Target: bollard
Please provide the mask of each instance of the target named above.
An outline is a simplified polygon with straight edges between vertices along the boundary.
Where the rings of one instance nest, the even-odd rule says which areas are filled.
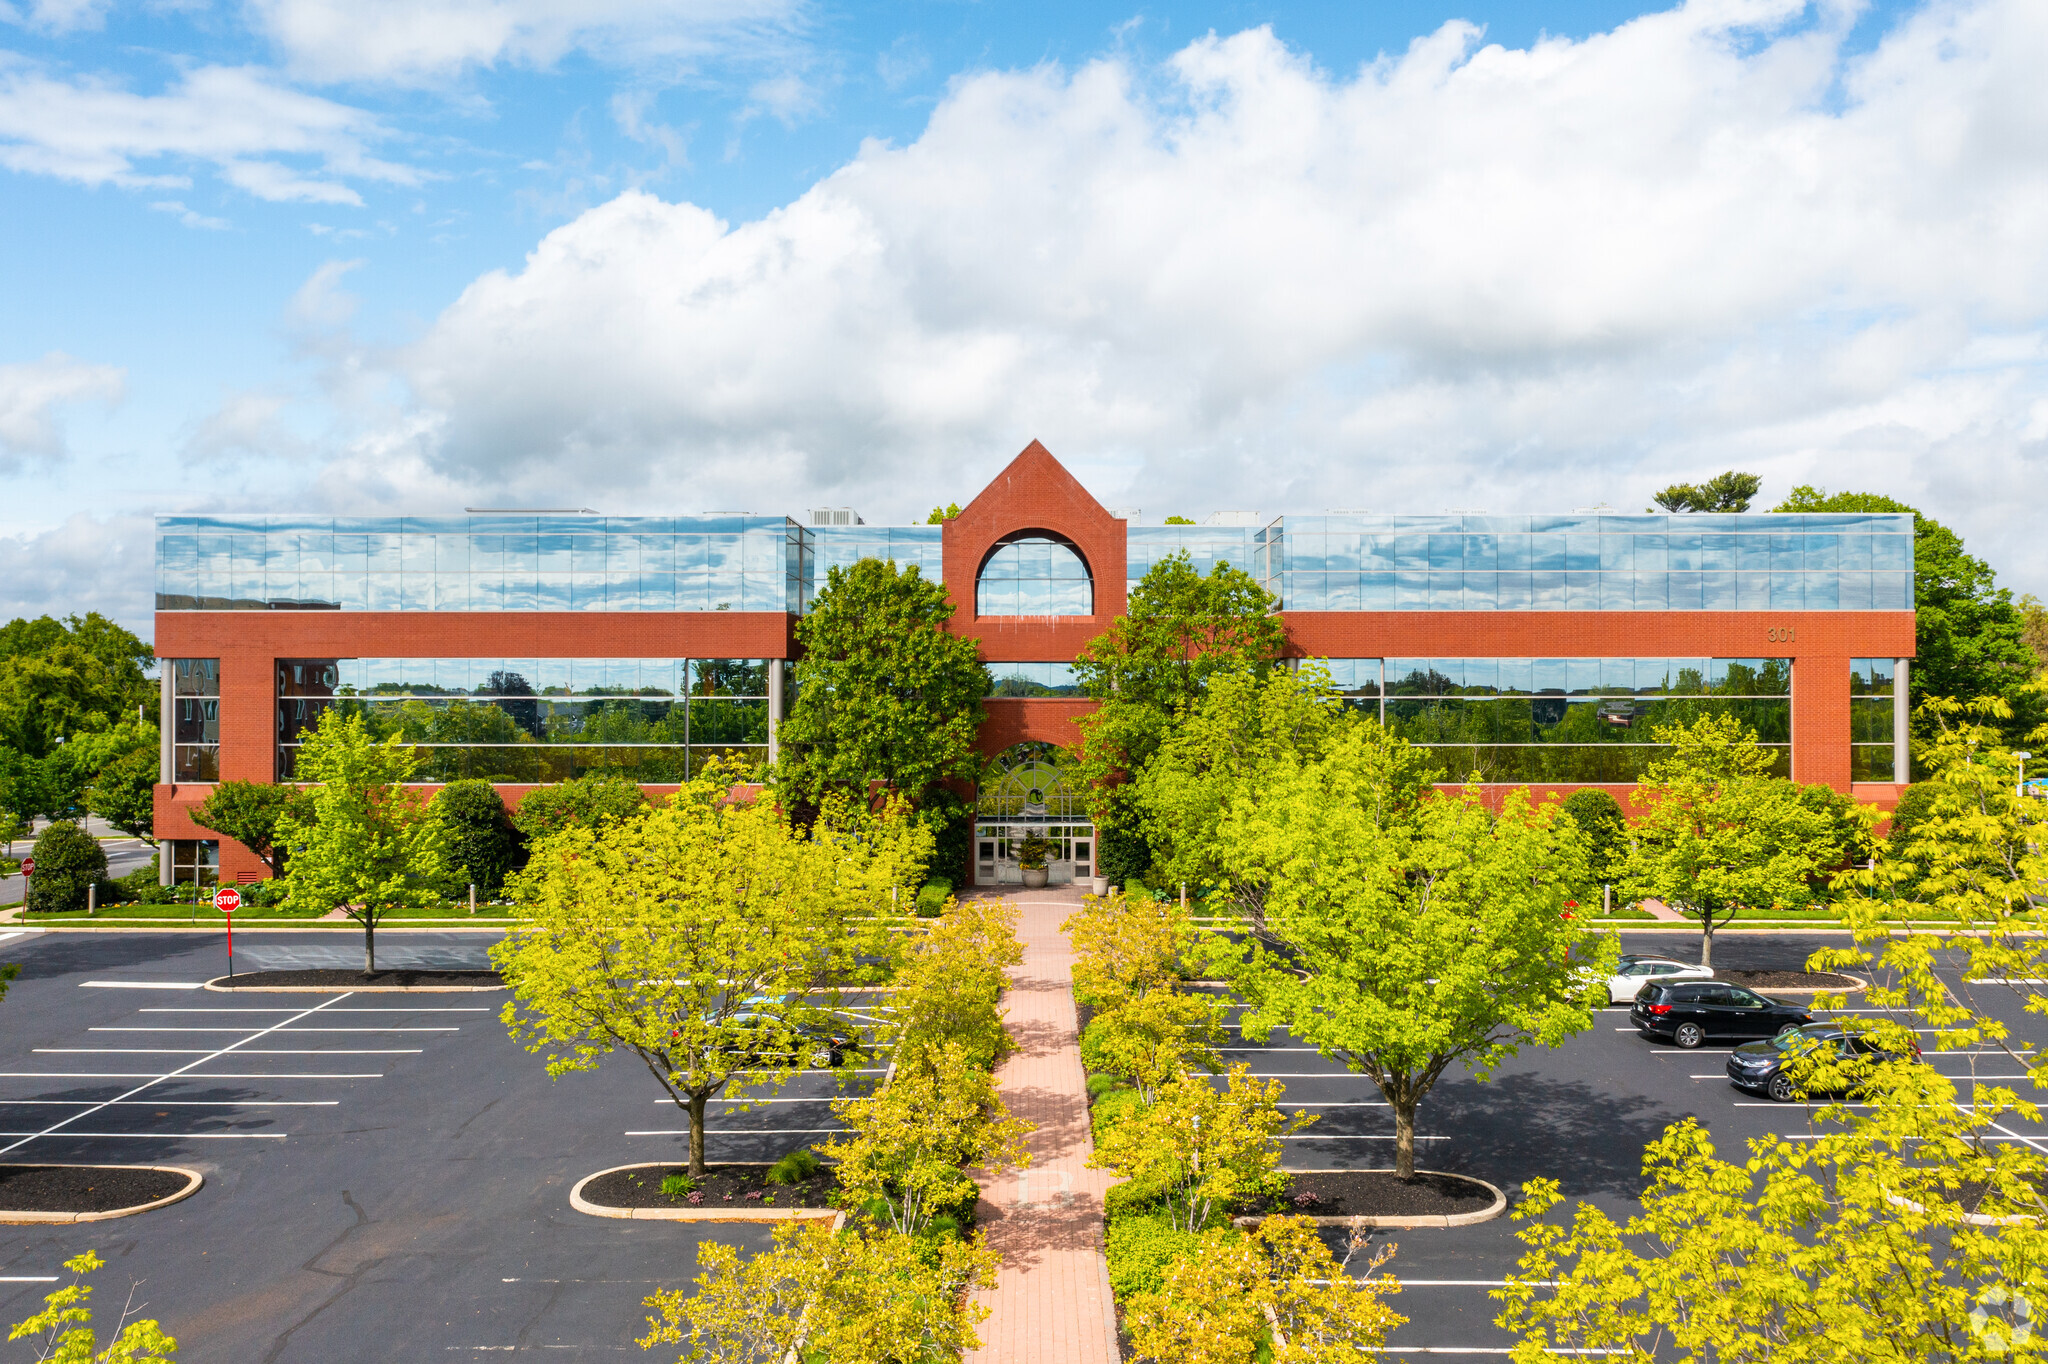
[[[477,891],[476,884],[472,882],[468,886],[469,896],[469,912],[472,916],[476,913],[477,905]]]
[[[96,884],[88,884],[87,906],[88,917],[96,916]]]
[[[1613,912],[1612,903],[1612,884],[1603,884],[1603,916],[1611,917]]]

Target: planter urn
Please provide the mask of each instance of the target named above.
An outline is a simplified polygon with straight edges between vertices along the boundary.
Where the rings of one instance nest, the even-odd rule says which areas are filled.
[[[1044,888],[1047,884],[1048,872],[1045,867],[1021,868],[1022,882],[1025,888],[1034,889]]]

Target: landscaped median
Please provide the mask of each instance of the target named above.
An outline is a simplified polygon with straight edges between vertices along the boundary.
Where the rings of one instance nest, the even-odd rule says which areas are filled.
[[[204,1182],[201,1172],[184,1167],[134,1165],[0,1164],[0,1224],[75,1224],[128,1217],[178,1202],[197,1192]]]

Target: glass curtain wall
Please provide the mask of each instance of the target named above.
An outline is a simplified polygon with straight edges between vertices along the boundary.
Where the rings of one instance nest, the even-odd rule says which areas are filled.
[[[1267,572],[1288,611],[1484,610],[1907,610],[1912,608],[1913,526],[1907,514],[1734,514],[1730,515],[1414,516],[1343,514],[1287,517],[1278,527],[1285,562]]]
[[[373,518],[165,516],[157,519],[157,610],[588,611],[802,611],[811,570],[804,528],[785,518],[744,516],[627,517],[506,515],[493,516]]]
[[[860,525],[804,528],[810,548],[811,566],[805,577],[806,591],[812,595],[828,583],[830,568],[847,568],[864,558],[895,560],[900,571],[914,565],[924,580],[943,583],[943,526],[892,527]]]
[[[1376,715],[1397,736],[1429,749],[1448,780],[1517,783],[1633,783],[1666,748],[1654,739],[1656,728],[1710,714],[1732,714],[1748,724],[1775,754],[1777,775],[1790,774],[1791,664],[1786,659],[1387,659],[1327,660],[1335,688],[1355,706]]]
[[[1851,661],[1851,780],[1857,782],[1888,782],[1896,780],[1894,742],[1896,665],[1893,659],[1856,659]]]
[[[172,771],[169,780],[175,784],[219,782],[220,706],[220,682],[219,659],[169,659],[173,697]]]
[[[981,616],[1084,616],[1093,615],[1093,582],[1087,565],[1075,547],[1061,539],[1036,533],[1007,536],[983,563],[977,582],[976,611]]]
[[[377,738],[396,738],[413,748],[422,762],[415,780],[428,784],[468,778],[523,784],[558,782],[606,771],[645,784],[671,784],[702,774],[714,760],[753,773],[767,761],[770,661],[759,659],[363,659],[279,660],[278,665],[278,778],[292,779],[304,734],[332,708],[361,716]]]
[[[990,698],[1078,698],[1083,695],[1074,664],[1064,662],[999,662],[986,664],[993,683],[989,694]]]

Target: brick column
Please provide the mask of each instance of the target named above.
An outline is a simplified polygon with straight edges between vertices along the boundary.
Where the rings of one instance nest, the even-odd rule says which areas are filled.
[[[275,658],[267,648],[222,649],[220,656],[220,774],[223,781],[238,780],[267,783],[275,780],[276,693]],[[219,876],[223,884],[269,876],[268,868],[250,850],[221,835]]]
[[[1792,776],[1795,781],[1808,784],[1825,783],[1846,794],[1850,786],[1850,659],[1846,657],[1800,655],[1794,662],[1792,684]]]

